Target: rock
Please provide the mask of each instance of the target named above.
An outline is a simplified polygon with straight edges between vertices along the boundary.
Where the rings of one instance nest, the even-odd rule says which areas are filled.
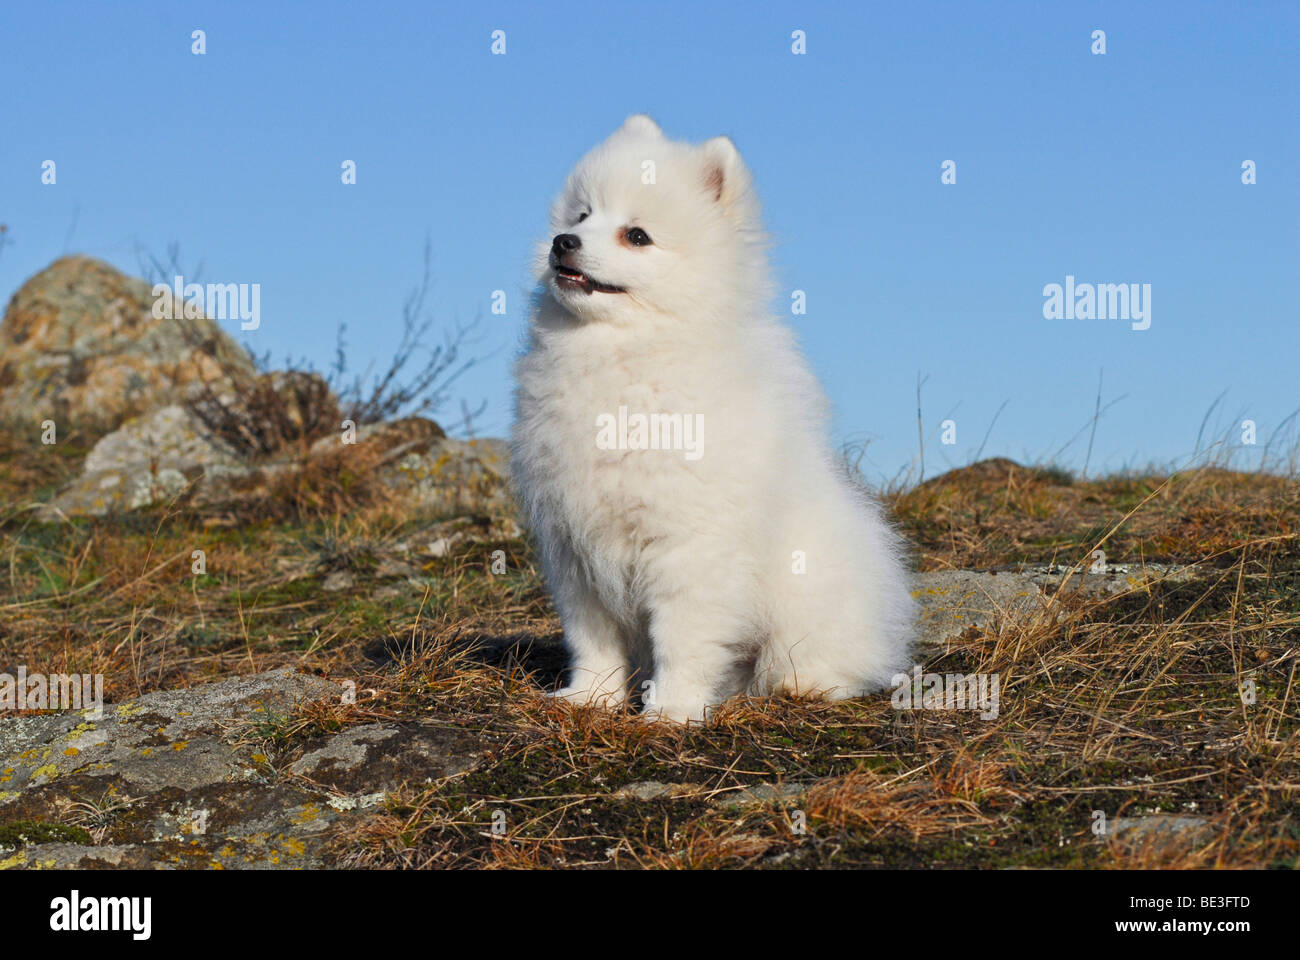
[[[437,558],[445,557],[460,549],[479,543],[495,543],[524,537],[523,529],[509,516],[476,515],[459,517],[437,523],[409,537],[399,547],[402,551]]]
[[[389,423],[363,425],[356,431],[356,447],[380,452],[378,478],[412,508],[448,516],[470,513],[509,514],[514,508],[508,481],[508,446],[505,441],[492,438],[464,440],[447,437],[437,424],[417,416]],[[319,455],[346,448],[341,437],[327,437],[313,444],[312,455]]]
[[[204,318],[185,321],[154,318],[151,286],[141,279],[127,277],[108,264],[83,256],[64,257],[28,280],[12,297],[0,322],[0,418],[30,421],[33,428],[48,417],[63,425],[74,421],[94,437],[110,432],[129,419],[181,400],[185,385],[201,380],[224,382],[226,368],[254,374],[252,359],[212,321]]]
[[[1094,598],[1106,597],[1137,590],[1148,590],[1155,583],[1179,584],[1190,581],[1195,575],[1194,567],[1154,563],[1132,564],[1108,564],[1100,572],[1093,572],[1090,563],[1073,567],[1059,564],[1020,564],[1017,571],[1039,586],[1054,594],[1059,593],[1063,596],[1077,595]]]
[[[143,417],[129,421],[120,429],[100,439],[86,458],[82,468],[88,475],[143,467],[156,469],[171,468],[184,472],[199,469],[216,462],[235,464],[235,457],[230,450],[204,435],[203,427],[185,407],[170,404]]]
[[[329,866],[328,838],[383,801],[385,794],[405,782],[429,782],[473,768],[478,758],[478,741],[466,732],[429,723],[354,726],[306,743],[297,759],[270,755],[284,716],[302,701],[341,698],[342,687],[321,678],[281,670],[184,689],[158,692],[105,708],[101,716],[83,711],[11,718],[0,725],[0,825],[18,822],[67,825],[59,831],[44,831],[54,842],[1,841],[0,867],[121,867],[272,868]],[[69,842],[61,834],[83,832],[92,842]]]
[[[322,591],[335,592],[349,589],[355,585],[355,577],[349,570],[338,570],[328,573],[321,585]]]
[[[421,575],[420,571],[411,564],[389,556],[381,556],[373,574],[376,579],[392,579],[397,578],[409,580],[418,580]]]
[[[0,324],[0,417],[30,421],[33,430],[47,417],[60,425],[72,421],[101,441],[87,459],[83,473],[37,513],[41,519],[104,514],[154,505],[185,493],[194,508],[224,508],[273,497],[284,474],[311,465],[326,479],[354,453],[357,470],[397,496],[404,507],[445,515],[512,511],[507,481],[507,451],[503,440],[453,440],[433,421],[418,416],[358,427],[354,445],[343,445],[342,413],[327,380],[309,371],[258,372],[251,358],[211,321],[203,317],[186,320],[155,319],[151,286],[88,257],[63,258],[32,278],[14,295]]]
[[[36,512],[39,518],[49,520],[62,516],[101,515],[140,508],[172,500],[213,467],[237,468],[237,461],[230,450],[206,434],[206,430],[184,406],[170,405],[127,423],[99,440],[86,458],[82,475]]]
[[[914,575],[912,594],[920,603],[918,642],[923,648],[941,646],[961,636],[970,628],[992,628],[1004,617],[1027,617],[1044,608],[1050,595],[1066,598],[1102,599],[1133,591],[1148,590],[1157,583],[1181,584],[1192,579],[1195,571],[1187,566],[1152,564],[1138,565],[1112,564],[1102,573],[1048,564],[1021,564],[1015,570],[993,571],[933,571]]]
[[[1045,598],[1038,585],[1026,576],[1012,573],[994,573],[970,571],[936,571],[915,575],[912,593],[921,606],[917,634],[920,646],[940,646],[963,635],[968,629],[991,627],[1004,615],[1026,616],[1041,608]]]
[[[404,726],[372,724],[351,728],[330,737],[289,766],[289,771],[345,797],[339,808],[350,809],[346,797],[361,797],[363,806],[375,804],[373,792],[376,785],[391,787],[406,781],[424,782],[456,775],[472,769],[477,761],[479,744],[473,737],[459,730],[427,724]]]
[[[37,518],[47,521],[75,515],[99,515],[151,506],[186,492],[188,505],[196,509],[222,509],[274,497],[274,484],[286,475],[315,461],[329,473],[353,455],[407,511],[444,515],[468,514],[464,522],[430,534],[430,541],[444,539],[443,552],[474,539],[512,538],[520,533],[517,524],[500,519],[514,510],[506,474],[506,444],[499,440],[458,440],[446,437],[436,422],[414,417],[388,423],[362,425],[356,432],[356,444],[343,444],[341,433],[319,439],[303,452],[260,463],[246,462],[233,447],[240,438],[226,442],[186,406],[171,405],[128,423],[100,439],[85,462],[83,473],[37,510]],[[293,419],[297,397],[319,392],[313,380],[296,375],[275,381],[286,392],[284,417]],[[244,445],[256,448],[256,437]]]
[[[1211,824],[1207,817],[1159,814],[1139,817],[1117,817],[1109,821],[1106,836],[1123,843],[1160,845],[1171,844],[1191,844],[1202,839],[1210,832]]]
[[[612,795],[614,799],[632,799],[640,801],[646,801],[664,798],[676,798],[696,791],[698,788],[685,784],[672,784],[655,781],[639,781],[625,786],[615,791]]]
[[[724,809],[740,809],[748,806],[794,802],[802,798],[808,791],[810,784],[788,783],[761,783],[737,791],[731,792],[715,800],[716,804]]]
[[[508,445],[504,440],[489,438],[465,440],[446,438],[425,454],[409,454],[394,464],[393,469],[384,475],[384,481],[389,487],[402,493],[415,507],[447,515],[471,513],[509,514],[515,510],[508,479]]]
[[[751,806],[794,802],[803,797],[809,789],[810,784],[763,782],[738,790],[729,790],[712,798],[710,803],[723,810],[736,810]],[[631,799],[641,801],[664,799],[692,799],[707,796],[715,791],[708,787],[696,784],[678,783],[667,783],[656,781],[638,781],[621,787],[612,794],[613,799]]]
[[[320,455],[351,446],[357,451],[369,449],[388,455],[387,460],[395,460],[408,454],[420,454],[428,452],[447,436],[436,422],[420,417],[408,417],[399,420],[377,423],[362,424],[356,429],[352,444],[345,443],[341,431],[317,440],[312,446],[312,454]]]

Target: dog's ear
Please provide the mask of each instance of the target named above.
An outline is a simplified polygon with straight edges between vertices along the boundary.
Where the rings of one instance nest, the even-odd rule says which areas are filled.
[[[625,121],[622,128],[623,132],[636,133],[642,135],[662,138],[663,134],[658,125],[647,114],[636,114],[628,117]]]
[[[719,136],[705,142],[701,147],[704,157],[704,185],[714,200],[726,208],[733,208],[750,193],[751,178],[733,142],[727,136]]]

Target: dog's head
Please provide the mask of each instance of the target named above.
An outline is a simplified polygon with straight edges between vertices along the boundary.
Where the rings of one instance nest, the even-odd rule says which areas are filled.
[[[551,209],[551,237],[539,249],[538,278],[558,304],[578,318],[619,320],[647,309],[666,314],[703,317],[710,311],[735,309],[737,298],[748,298],[761,283],[759,218],[751,178],[731,140],[719,136],[698,146],[670,141],[648,116],[636,115],[580,161]]]

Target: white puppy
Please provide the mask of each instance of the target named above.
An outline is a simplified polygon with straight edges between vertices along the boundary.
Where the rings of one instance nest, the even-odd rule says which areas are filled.
[[[899,540],[871,500],[847,477],[828,444],[825,400],[790,331],[766,312],[771,293],[758,205],[749,174],[731,140],[721,136],[698,146],[669,141],[647,116],[634,116],[579,163],[551,211],[552,241],[543,244],[538,263],[539,290],[525,351],[518,361],[511,468],[572,655],[570,680],[556,695],[580,703],[621,704],[635,684],[647,714],[680,721],[704,719],[707,709],[734,694],[786,692],[848,698],[882,687],[907,665],[913,606]]]

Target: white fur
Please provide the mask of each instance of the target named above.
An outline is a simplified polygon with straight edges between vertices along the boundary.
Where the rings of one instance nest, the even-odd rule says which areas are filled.
[[[577,233],[583,246],[570,265],[626,293],[585,292],[562,288],[547,263],[550,240],[541,246],[537,273],[541,284],[524,353],[518,361],[511,468],[572,655],[570,683],[555,695],[577,702],[623,703],[630,684],[643,690],[644,713],[680,721],[704,719],[707,709],[733,694],[786,692],[847,698],[880,688],[907,666],[913,607],[899,539],[864,492],[851,482],[828,445],[826,402],[791,333],[764,310],[771,293],[757,204],[749,174],[730,140],[720,137],[698,146],[668,141],[649,117],[635,116],[580,162],[551,211],[551,234]],[[598,416],[616,414],[621,405],[632,412],[703,415],[702,456],[691,460],[680,450],[598,448]],[[631,248],[618,241],[621,229],[642,226],[654,245]],[[796,574],[796,551],[806,557],[806,572]],[[645,183],[646,161],[653,161],[654,183]]]

